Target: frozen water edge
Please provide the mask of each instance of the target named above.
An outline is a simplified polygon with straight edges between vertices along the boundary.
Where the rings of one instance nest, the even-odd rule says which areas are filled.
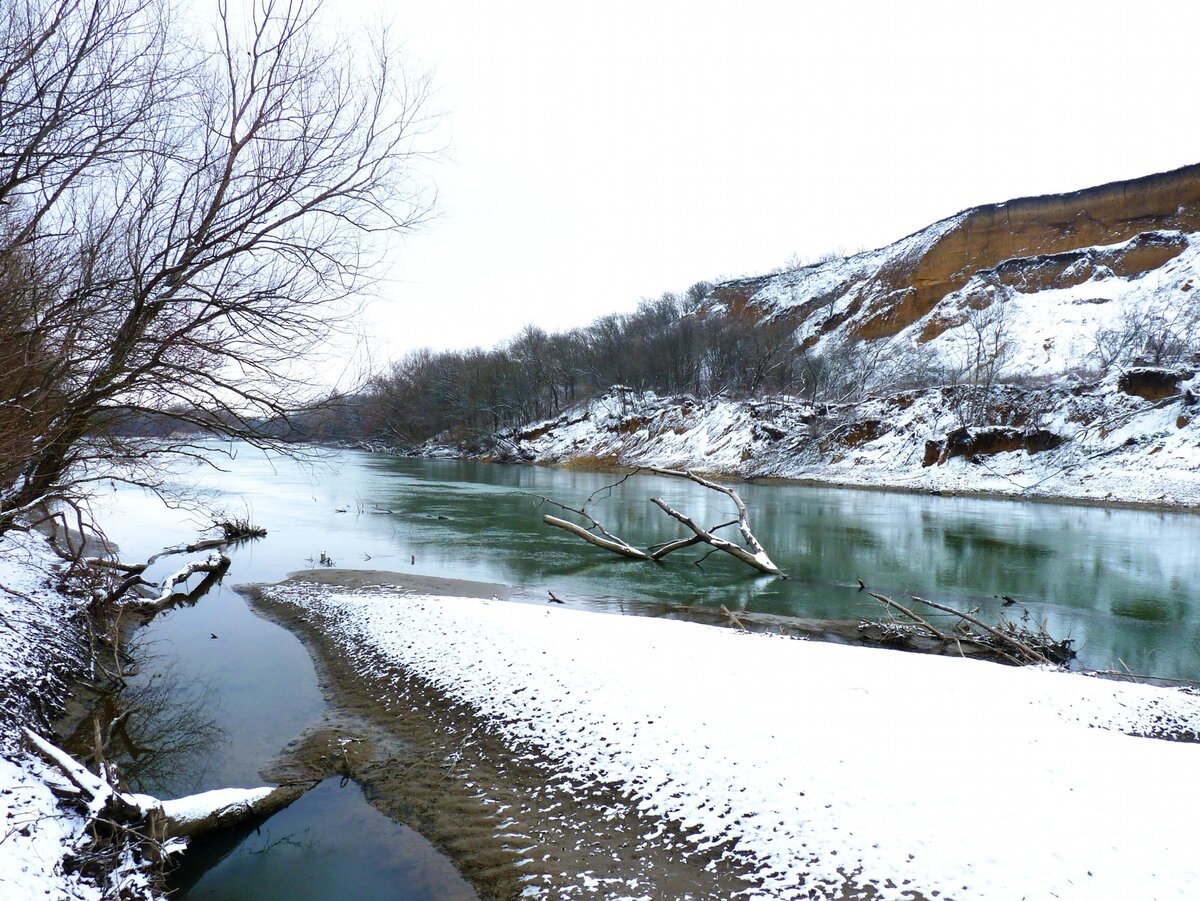
[[[900,898],[912,890],[961,898],[1185,898],[1200,895],[1200,868],[1190,847],[1190,822],[1200,798],[1200,746],[1123,734],[1200,731],[1200,697],[1177,690],[1111,682],[1077,675],[745,634],[694,624],[471,599],[344,591],[287,582],[268,590],[271,597],[320,614],[349,646],[368,647],[493,722],[514,748],[531,747],[553,759],[577,780],[611,782],[637,796],[645,812],[697,828],[694,839],[705,846],[734,838],[743,861],[757,869],[764,897],[800,897],[816,885],[872,884],[883,898]]]

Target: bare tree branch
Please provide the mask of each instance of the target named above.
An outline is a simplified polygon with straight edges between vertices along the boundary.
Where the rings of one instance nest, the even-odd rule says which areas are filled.
[[[376,34],[367,46],[325,36],[320,3],[273,1],[234,6],[221,1],[211,41],[173,18],[167,0],[13,0],[0,18],[0,493],[0,533],[35,506],[78,498],[84,479],[119,473],[139,453],[188,451],[184,441],[157,445],[112,437],[154,414],[207,433],[275,446],[292,413],[317,399],[310,362],[330,339],[348,329],[360,295],[377,281],[386,256],[386,236],[411,230],[427,216],[431,199],[414,170],[427,152],[426,79],[406,77],[385,34]],[[267,420],[281,424],[275,434],[262,429]]]
[[[647,470],[658,474],[685,477],[696,483],[725,495],[733,501],[738,512],[737,518],[720,523],[708,529],[702,528],[689,517],[673,509],[660,498],[651,498],[651,502],[692,531],[691,536],[654,545],[645,550],[635,547],[607,530],[587,511],[587,506],[599,493],[609,491],[642,470],[638,468],[625,474],[621,479],[592,493],[579,509],[539,495],[540,499],[583,518],[590,524],[587,528],[547,514],[542,517],[545,523],[569,532],[596,546],[630,558],[657,562],[675,551],[701,543],[708,543],[713,549],[727,553],[758,571],[786,578],[785,574],[774,564],[750,529],[748,510],[740,497],[733,489],[715,483],[689,472],[648,468]],[[736,524],[750,550],[713,534],[718,530]]]

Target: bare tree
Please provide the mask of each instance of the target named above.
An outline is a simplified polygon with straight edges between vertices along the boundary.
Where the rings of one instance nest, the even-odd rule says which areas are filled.
[[[349,320],[356,298],[378,273],[387,234],[406,231],[422,221],[430,202],[414,169],[428,131],[425,80],[407,80],[385,35],[352,47],[347,38],[321,40],[316,4],[267,0],[238,9],[221,0],[210,40],[174,23],[161,0],[13,0],[0,27],[0,311],[10,313],[2,353],[12,372],[0,384],[5,450],[17,450],[0,471],[0,533],[36,504],[76,497],[89,479],[109,477],[148,452],[144,444],[108,438],[130,419],[170,409],[176,420],[211,434],[267,441],[256,424],[291,412],[313,398],[304,359]]]
[[[1135,365],[1170,366],[1188,362],[1200,349],[1200,304],[1186,291],[1152,297],[1147,301],[1136,302],[1129,299],[1124,300],[1114,321],[1096,328],[1089,357],[1104,374],[1114,367]]]
[[[996,389],[1013,352],[1012,329],[1009,320],[1008,289],[989,287],[986,296],[968,306],[963,326],[947,345],[941,359],[945,384],[959,388],[951,397],[958,422],[964,426],[980,424],[991,414]]]

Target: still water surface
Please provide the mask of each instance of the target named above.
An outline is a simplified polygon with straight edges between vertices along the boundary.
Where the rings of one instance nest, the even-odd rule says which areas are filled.
[[[993,614],[1008,594],[1057,635],[1074,637],[1084,665],[1190,679],[1200,678],[1200,610],[1195,587],[1200,579],[1200,515],[762,484],[740,486],[756,533],[790,580],[762,577],[731,559],[712,555],[699,568],[695,549],[681,551],[662,566],[618,559],[541,523],[543,494],[575,507],[615,479],[611,475],[538,467],[390,458],[353,451],[327,452],[303,465],[238,446],[219,471],[200,466],[178,475],[230,516],[246,516],[269,530],[268,538],[235,548],[227,582],[193,608],[171,611],[142,632],[141,641],[150,658],[139,679],[212,718],[215,735],[200,753],[184,754],[144,778],[143,789],[168,794],[259,783],[258,771],[279,749],[320,717],[323,704],[307,652],[289,632],[254,615],[230,584],[274,581],[315,564],[323,552],[339,566],[507,583],[538,604],[549,590],[573,604],[617,611],[634,598],[830,619],[879,618],[879,606],[856,588],[859,577],[876,591],[898,597],[911,593]],[[428,877],[412,890],[351,854],[324,854],[322,870],[337,884],[362,886],[354,898],[455,898],[471,896],[443,859],[414,834],[386,834],[356,787],[325,784],[263,827],[303,835],[308,850],[383,841]],[[632,544],[653,544],[679,535],[681,528],[648,502],[655,495],[709,525],[731,518],[727,499],[683,480],[640,475],[595,498],[588,510]],[[97,500],[97,513],[126,560],[144,559],[169,544],[190,542],[207,522],[172,509],[133,489],[121,488]],[[285,842],[253,855],[249,838],[194,884],[188,898],[290,898],[311,882],[289,860],[297,847]],[[162,578],[186,558],[161,560],[148,576]]]

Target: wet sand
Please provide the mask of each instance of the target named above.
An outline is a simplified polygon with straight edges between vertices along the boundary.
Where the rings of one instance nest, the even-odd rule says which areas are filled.
[[[555,764],[529,748],[509,747],[470,708],[454,703],[385,660],[354,647],[354,659],[318,615],[272,599],[260,587],[242,588],[258,611],[295,632],[312,654],[330,713],[322,724],[294,743],[262,776],[273,781],[308,780],[341,773],[361,783],[368,801],[383,813],[415,829],[451,858],[482,899],[510,899],[520,897],[571,898],[637,897],[727,899],[754,890],[753,878],[725,846],[700,851],[676,827],[640,814],[635,798],[604,783],[582,784],[563,775]],[[491,598],[510,596],[505,586],[380,572],[326,569],[293,573],[290,580],[313,582],[347,590],[385,587],[414,593]]]

